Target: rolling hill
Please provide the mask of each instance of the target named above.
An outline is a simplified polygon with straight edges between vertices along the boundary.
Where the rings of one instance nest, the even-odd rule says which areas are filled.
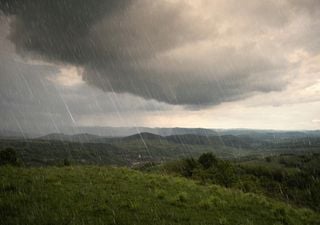
[[[0,167],[0,224],[12,225],[75,224],[137,224],[141,225],[158,224],[219,225],[223,224],[234,225],[268,225],[272,224],[313,225],[319,224],[320,216],[313,211],[301,208],[294,208],[288,205],[265,197],[210,185],[206,186],[200,185],[191,180],[161,175],[147,174],[123,168],[99,167],[70,167],[24,168]]]

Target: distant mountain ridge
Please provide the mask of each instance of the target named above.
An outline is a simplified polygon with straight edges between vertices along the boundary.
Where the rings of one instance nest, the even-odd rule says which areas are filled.
[[[67,142],[82,143],[116,144],[127,144],[131,145],[135,143],[143,146],[147,146],[151,143],[160,145],[164,143],[170,144],[187,145],[193,145],[217,147],[230,147],[236,149],[254,149],[258,148],[260,149],[274,147],[294,147],[298,145],[306,146],[319,145],[320,139],[320,134],[318,137],[315,132],[310,135],[298,132],[287,132],[283,133],[279,132],[275,133],[255,133],[251,131],[253,134],[246,134],[232,135],[228,132],[213,133],[210,135],[188,134],[178,134],[166,136],[145,132],[138,133],[124,137],[105,137],[86,133],[71,135],[55,133],[36,138],[35,140],[55,141]]]
[[[56,134],[58,133],[50,134],[36,139],[38,140],[57,141],[68,142],[91,143],[113,143],[136,142],[155,141],[164,142],[168,142],[176,144],[201,145],[205,145],[220,146],[224,145],[239,148],[237,147],[249,148],[251,143],[248,143],[247,139],[245,140],[236,136],[228,135],[216,136],[206,136],[191,134],[173,135],[167,136],[163,136],[147,132],[143,132],[125,137],[117,137],[113,138],[103,137],[95,135],[85,134],[68,135],[62,134]]]
[[[255,138],[269,140],[292,138],[297,138],[320,137],[320,130],[302,131],[289,131],[267,130],[241,129],[218,129],[196,128],[159,128],[137,127],[78,127],[76,128],[65,128],[57,133],[51,133],[43,135],[34,133],[33,132],[23,131],[19,132],[0,129],[0,138],[4,139],[19,138],[36,138],[53,139],[60,140],[58,139],[77,140],[77,139],[90,141],[102,137],[112,138],[121,137],[126,137],[141,133],[149,133],[161,136],[186,135],[211,136],[221,136],[226,135],[239,136],[249,138]]]

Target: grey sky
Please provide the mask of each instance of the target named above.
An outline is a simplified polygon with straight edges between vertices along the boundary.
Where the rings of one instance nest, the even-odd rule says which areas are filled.
[[[241,2],[234,0],[196,0],[192,1],[172,0],[159,1],[137,0],[93,0],[89,1],[61,0],[53,1],[45,0],[15,1],[0,0],[1,18],[0,49],[1,113],[2,128],[36,128],[43,133],[64,126],[95,126],[99,125],[132,126],[236,127],[288,129],[319,129],[320,108],[320,5],[318,0],[272,0],[268,1],[250,0]]]

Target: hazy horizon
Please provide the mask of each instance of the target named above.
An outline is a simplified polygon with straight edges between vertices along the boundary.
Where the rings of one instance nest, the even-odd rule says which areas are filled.
[[[140,133],[150,133],[162,136],[179,135],[187,134],[202,135],[200,136],[207,135],[211,136],[220,135],[236,135],[271,134],[284,134],[305,133],[306,137],[315,135],[320,137],[320,130],[284,130],[262,129],[233,128],[228,129],[212,128],[204,128],[196,127],[192,128],[188,127],[65,127],[58,130],[12,130],[0,129],[0,138],[12,137],[21,138],[36,138],[54,134],[73,135],[83,134],[96,135],[103,137],[122,137],[134,135]]]

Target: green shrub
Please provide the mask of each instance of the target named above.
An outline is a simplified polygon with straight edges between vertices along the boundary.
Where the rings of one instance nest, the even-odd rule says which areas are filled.
[[[227,203],[227,202],[216,196],[210,196],[208,199],[208,200],[212,206],[220,207],[226,205]]]
[[[270,156],[265,158],[266,162],[270,162],[269,163],[273,160],[272,159]]]
[[[219,225],[227,225],[228,223],[227,219],[224,217],[218,219]]]
[[[187,200],[187,193],[186,192],[182,192],[177,195],[177,200],[180,202],[186,202]]]
[[[174,205],[180,206],[187,201],[187,193],[183,192],[178,193],[175,197],[173,197],[170,201],[170,202],[173,206]]]
[[[154,191],[156,192],[156,197],[159,199],[164,199],[165,197],[165,192],[162,190],[158,190]]]
[[[13,148],[7,148],[4,150],[0,151],[0,165],[7,165],[5,164],[14,165],[18,165],[17,153],[16,152]]]
[[[198,165],[195,159],[194,161],[194,158],[187,158],[189,159],[185,159],[183,162],[181,170],[183,176],[187,177],[191,177],[193,174],[194,169],[197,168]]]
[[[203,209],[210,209],[211,207],[211,202],[207,199],[203,200],[202,199],[199,203],[199,207]]]
[[[204,169],[207,169],[215,165],[218,161],[216,157],[211,153],[205,153],[203,154],[199,157],[198,162],[202,165]]]
[[[63,161],[64,166],[70,166],[71,164],[69,160],[68,159],[64,159],[64,163]]]
[[[288,225],[292,224],[290,217],[289,217],[287,212],[285,208],[281,207],[274,209],[274,214],[278,222],[282,223],[280,224]]]

